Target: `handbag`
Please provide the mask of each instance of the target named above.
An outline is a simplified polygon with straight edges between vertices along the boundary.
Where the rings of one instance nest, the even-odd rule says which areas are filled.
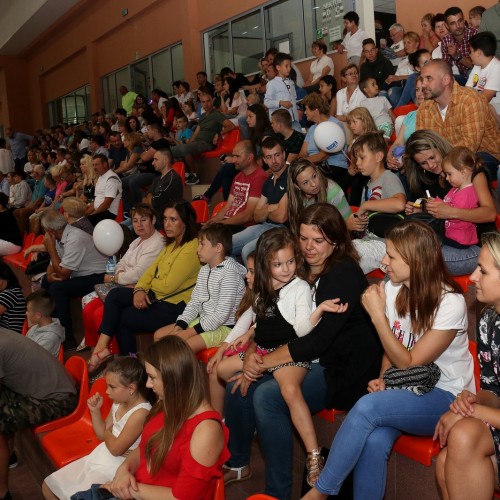
[[[93,287],[98,296],[100,300],[104,303],[109,292],[113,289],[121,286],[121,285],[114,283],[100,283],[102,284],[97,284]]]
[[[393,366],[387,369],[383,375],[383,379],[387,390],[394,389],[404,389],[412,392],[418,395],[422,395],[431,391],[440,379],[441,371],[439,367],[433,362],[427,365],[420,365],[411,367],[407,369],[399,369]]]
[[[445,236],[445,219],[438,219],[426,212],[418,212],[406,216],[406,220],[410,220],[422,222],[430,226],[434,231],[442,244]]]
[[[400,213],[391,213],[373,212],[368,215],[368,223],[367,230],[372,233],[381,238],[385,238],[385,234],[397,224],[404,220],[404,215]]]
[[[31,260],[28,265],[25,272],[26,276],[32,276],[41,274],[46,272],[48,267],[50,263],[50,256],[48,252],[39,252],[36,260]]]

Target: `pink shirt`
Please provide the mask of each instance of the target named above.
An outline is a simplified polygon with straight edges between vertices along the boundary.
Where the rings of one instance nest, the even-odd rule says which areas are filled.
[[[445,222],[445,237],[453,240],[463,245],[473,245],[478,243],[476,224],[457,219],[447,219]],[[472,184],[461,189],[457,188],[453,188],[448,192],[443,201],[450,206],[463,209],[470,209],[477,208],[479,204],[477,195]]]

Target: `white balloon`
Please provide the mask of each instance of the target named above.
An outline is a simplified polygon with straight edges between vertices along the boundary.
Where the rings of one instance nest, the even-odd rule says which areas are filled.
[[[345,144],[345,133],[341,126],[331,121],[326,121],[317,125],[314,132],[314,141],[319,149],[327,153],[335,153],[341,151]]]
[[[93,234],[93,240],[96,247],[101,253],[107,256],[113,256],[122,246],[124,239],[124,235],[123,230],[117,222],[111,219],[106,219],[101,221],[95,226]]]

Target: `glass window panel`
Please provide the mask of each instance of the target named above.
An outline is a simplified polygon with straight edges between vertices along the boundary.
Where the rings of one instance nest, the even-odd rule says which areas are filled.
[[[232,23],[232,33],[234,60],[234,70],[245,74],[257,71],[259,59],[263,56],[263,28],[260,10],[239,19]]]
[[[301,59],[307,57],[304,40],[303,31],[303,19],[301,15],[295,15],[293,14],[302,12],[302,0],[284,0],[264,9],[264,14],[266,26],[266,48],[275,47],[279,49],[289,47],[290,53],[294,59]]]
[[[172,47],[171,46],[172,71],[172,82],[178,80],[184,80],[184,74],[183,53],[182,44],[178,44]],[[171,93],[171,84],[167,93]]]
[[[233,68],[233,61],[230,48],[229,31],[228,25],[223,25],[225,26],[216,29],[209,32],[208,36],[209,42],[211,74],[214,75],[219,72],[222,68],[227,66]]]
[[[129,90],[132,90],[138,94],[142,94],[146,97],[150,95],[151,90],[150,85],[149,60],[147,59],[133,65],[132,66],[132,88],[129,87]]]
[[[153,87],[164,91],[170,94],[172,86],[171,68],[170,55],[170,49],[166,50],[152,56],[151,58],[152,62],[153,82]]]

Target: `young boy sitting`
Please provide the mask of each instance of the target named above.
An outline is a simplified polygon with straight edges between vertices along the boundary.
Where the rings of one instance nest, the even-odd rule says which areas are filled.
[[[373,221],[369,221],[369,215],[374,212],[386,214],[396,214],[404,211],[406,200],[405,191],[397,175],[385,169],[385,163],[387,151],[387,146],[380,132],[373,132],[359,136],[352,146],[352,151],[359,173],[370,178],[362,194],[362,201],[357,213],[352,214],[347,222],[349,229],[365,233],[361,239],[354,239],[353,243],[361,258],[360,265],[365,274],[379,268],[380,263],[385,254],[385,240],[378,230],[378,236],[371,231],[374,227]]]
[[[302,147],[305,137],[303,133],[297,131],[292,128],[292,120],[290,115],[286,109],[276,109],[271,116],[271,124],[274,132],[279,135],[280,140],[282,137],[282,145],[285,152],[287,162],[290,163],[296,159]]]
[[[173,135],[166,140],[172,144],[187,144],[193,135],[193,131],[188,127],[189,123],[188,118],[184,115],[182,115],[176,118],[176,131],[175,138]]]
[[[474,66],[470,72],[466,86],[470,87],[482,93],[482,94],[494,109],[498,116],[500,113],[500,61],[495,57],[497,42],[494,34],[490,32],[479,32],[470,39],[471,57]],[[500,121],[500,115],[496,119]]]
[[[192,296],[184,311],[177,319],[176,323],[159,329],[155,333],[154,337],[155,341],[167,335],[179,335],[187,342],[195,353],[207,348],[217,347],[223,342],[235,323],[235,313],[245,290],[244,278],[247,270],[230,256],[232,243],[232,234],[227,225],[216,223],[207,225],[200,231],[199,237],[198,256],[201,262],[205,264],[200,270]]]
[[[26,316],[30,327],[26,336],[43,347],[57,358],[61,344],[65,339],[65,330],[58,318],[52,318],[52,314],[55,308],[55,303],[49,292],[43,289],[40,289],[27,296],[26,301],[27,305]]]
[[[394,129],[394,123],[395,117],[392,110],[392,106],[387,98],[383,96],[379,96],[379,90],[377,82],[375,78],[368,77],[360,81],[359,85],[360,89],[367,98],[363,101],[362,106],[368,109],[373,118],[378,129],[382,131],[384,135],[384,139],[389,140]]]

